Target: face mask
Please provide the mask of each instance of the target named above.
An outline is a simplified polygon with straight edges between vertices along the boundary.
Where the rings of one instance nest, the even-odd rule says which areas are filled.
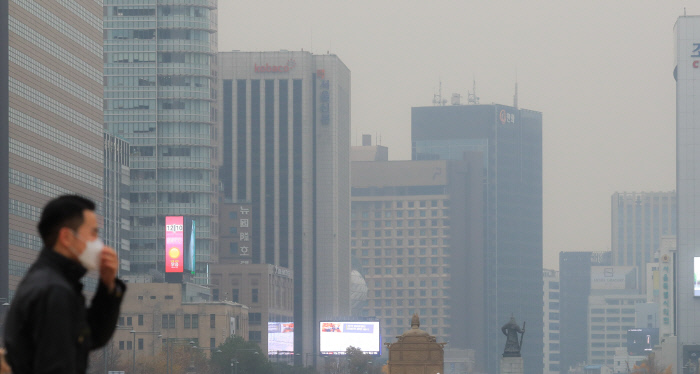
[[[100,259],[100,255],[104,245],[100,238],[98,238],[92,241],[86,242],[86,246],[82,254],[78,255],[78,259],[82,266],[88,270],[97,270],[99,267]]]

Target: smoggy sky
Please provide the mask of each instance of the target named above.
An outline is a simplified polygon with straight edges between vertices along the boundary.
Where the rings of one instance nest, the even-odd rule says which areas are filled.
[[[700,4],[675,0],[657,1],[493,1],[277,0],[245,1],[219,0],[219,49],[249,51],[304,50],[319,54],[336,53],[352,72],[352,126],[353,146],[363,133],[381,134],[381,144],[389,147],[390,160],[411,159],[410,107],[431,105],[441,80],[444,99],[460,92],[464,103],[475,79],[480,102],[512,105],[517,73],[520,107],[543,112],[544,267],[557,269],[559,251],[601,251],[610,249],[610,199],[613,192],[671,191],[675,189],[675,83],[673,79],[673,25],[686,6],[688,15],[700,15]]]

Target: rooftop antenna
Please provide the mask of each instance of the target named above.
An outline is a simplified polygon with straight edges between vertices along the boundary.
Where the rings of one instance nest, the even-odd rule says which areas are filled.
[[[516,110],[518,107],[518,83],[517,72],[517,68],[516,71],[516,77],[515,86],[514,103],[513,105]]]
[[[438,94],[434,94],[433,103],[434,106],[443,106],[447,103],[447,99],[443,99],[442,96],[442,88],[441,79],[439,82],[439,90]]]
[[[468,93],[468,103],[478,105],[479,103],[479,98],[480,97],[476,96],[476,88],[475,77],[473,80],[473,91],[469,92]]]

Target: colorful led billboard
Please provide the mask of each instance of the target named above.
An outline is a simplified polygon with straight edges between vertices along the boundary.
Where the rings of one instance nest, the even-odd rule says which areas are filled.
[[[380,355],[380,349],[381,345],[380,336],[379,322],[320,322],[320,354],[325,355],[345,355],[348,347],[352,346],[361,349],[365,354]]]
[[[294,352],[294,322],[268,322],[268,355],[292,355]]]
[[[184,216],[166,216],[165,221],[165,226],[166,230],[165,235],[165,271],[168,273],[183,272],[184,266],[183,258],[184,254]]]

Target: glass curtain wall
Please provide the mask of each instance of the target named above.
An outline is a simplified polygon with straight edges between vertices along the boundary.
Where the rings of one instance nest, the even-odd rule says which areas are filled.
[[[131,267],[132,273],[147,273],[153,270],[164,272],[164,234],[165,216],[178,215],[191,217],[197,224],[196,258],[197,262],[195,280],[204,284],[206,277],[206,264],[212,261],[218,235],[217,218],[218,195],[216,133],[216,79],[217,23],[217,0],[104,0],[104,119],[107,130],[131,143],[130,165],[131,169]]]

